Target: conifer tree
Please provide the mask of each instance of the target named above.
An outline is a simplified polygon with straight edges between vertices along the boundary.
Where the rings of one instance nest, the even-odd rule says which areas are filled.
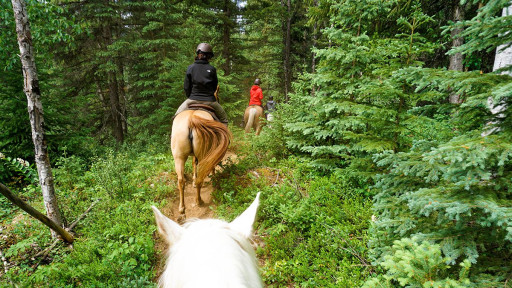
[[[423,13],[418,2],[397,14],[392,12],[396,3],[390,2],[386,4],[369,2],[351,1],[344,1],[331,7],[331,27],[324,30],[330,41],[329,47],[316,50],[316,55],[320,60],[315,75],[304,75],[305,80],[297,85],[297,93],[292,97],[294,107],[301,106],[313,113],[290,108],[285,117],[291,122],[285,126],[290,133],[287,145],[297,151],[308,153],[314,158],[315,165],[328,169],[345,166],[349,163],[353,167],[372,167],[370,157],[373,153],[391,149],[397,151],[407,148],[409,144],[407,138],[409,117],[405,112],[418,100],[408,96],[407,85],[391,80],[387,80],[394,71],[403,67],[422,65],[419,56],[432,51],[434,46],[417,32],[432,19]],[[400,33],[396,34],[395,25],[392,30],[386,31],[381,27],[391,27],[392,21],[385,23],[377,23],[390,14],[394,15]],[[313,84],[317,87],[314,98],[309,96]]]
[[[508,117],[500,117],[489,112],[486,107],[488,97],[510,103],[510,89],[512,81],[509,76],[471,72],[456,72],[434,69],[408,68],[396,72],[392,77],[410,86],[418,98],[430,96],[430,104],[409,110],[412,115],[426,115],[423,126],[438,132],[416,137],[410,150],[398,153],[386,152],[375,155],[374,159],[379,166],[386,169],[377,178],[374,208],[377,218],[371,229],[372,238],[370,244],[375,262],[382,265],[386,272],[385,276],[377,279],[406,283],[421,274],[422,267],[393,267],[385,264],[403,254],[400,242],[412,245],[425,245],[432,252],[424,259],[433,259],[434,254],[442,253],[444,268],[439,281],[450,281],[459,287],[496,287],[506,285],[512,269],[508,263],[512,253],[512,204],[510,191],[512,175],[511,130],[507,122]],[[467,27],[464,34],[479,31],[486,41],[472,39],[454,51],[469,53],[483,49],[493,49],[509,40],[498,32],[511,23],[509,18],[497,20],[493,11],[503,8],[504,2],[489,1],[472,20],[466,21]],[[442,99],[452,93],[462,96],[463,104],[456,107],[444,104]],[[500,129],[485,137],[480,136],[489,121],[494,121]],[[414,259],[422,256],[419,250],[409,255]],[[366,287],[374,287],[375,279],[369,281]],[[409,269],[411,273],[406,276],[399,276]],[[508,116],[510,112],[508,108],[503,113]],[[425,280],[423,285],[430,284]]]

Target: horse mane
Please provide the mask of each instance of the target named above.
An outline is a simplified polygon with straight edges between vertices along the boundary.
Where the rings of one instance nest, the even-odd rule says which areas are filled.
[[[194,154],[198,160],[197,177],[200,179],[204,179],[214,168],[219,163],[220,163],[226,152],[230,142],[231,134],[225,125],[216,121],[203,118],[193,114],[190,118],[190,128],[194,130],[196,134],[194,137],[198,137],[203,144],[204,145],[193,146]]]
[[[257,262],[254,251],[248,238],[230,228],[229,223],[216,219],[188,221],[183,227],[186,231],[171,247],[168,252],[168,258],[165,270],[160,279],[159,283],[162,288],[189,287],[200,287],[219,288],[223,287],[256,288],[263,287],[258,273]]]
[[[152,206],[158,230],[170,246],[165,269],[160,278],[159,285],[163,288],[201,288],[205,287],[214,288],[262,288],[263,284],[258,271],[258,265],[254,250],[250,243],[255,219],[259,203],[260,192],[258,192],[254,201],[245,211],[229,223],[215,219],[209,219],[188,221],[182,226],[162,214],[156,207]]]

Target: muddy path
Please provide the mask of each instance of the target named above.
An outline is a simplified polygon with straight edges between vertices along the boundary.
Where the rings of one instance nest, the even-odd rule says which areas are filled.
[[[185,175],[186,179],[185,192],[184,190],[186,213],[186,219],[191,219],[196,218],[203,219],[215,217],[216,206],[213,200],[212,194],[214,190],[209,177],[205,179],[201,192],[201,197],[204,203],[199,206],[195,205],[195,198],[196,190],[192,184],[192,175]],[[181,223],[183,220],[179,212],[179,199],[177,187],[175,193],[171,193],[167,198],[168,204],[160,209],[163,214],[174,221]],[[167,244],[156,231],[155,238],[155,251],[157,251],[156,272],[155,282],[157,281],[165,266],[166,253],[168,246]],[[236,161],[237,155],[230,151],[227,152],[223,159],[223,163],[233,163]],[[216,169],[221,169],[218,165]]]

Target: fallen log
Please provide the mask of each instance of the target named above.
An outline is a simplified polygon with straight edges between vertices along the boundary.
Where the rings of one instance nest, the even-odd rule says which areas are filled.
[[[74,239],[72,235],[62,227],[58,225],[50,219],[45,215],[35,209],[9,190],[6,186],[0,183],[0,193],[6,197],[14,204],[53,230],[65,241],[69,243],[73,243]]]

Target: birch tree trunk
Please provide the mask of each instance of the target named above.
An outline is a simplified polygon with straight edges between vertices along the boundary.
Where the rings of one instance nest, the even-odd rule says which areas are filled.
[[[493,68],[493,72],[501,68],[512,65],[512,45],[511,47],[505,48],[506,47],[508,43],[507,44],[503,44],[497,47],[494,64]],[[512,5],[503,9],[502,14],[503,17],[512,15]],[[510,72],[506,71],[501,73],[503,74],[507,74],[511,76],[512,76]]]
[[[41,98],[33,50],[27,11],[24,0],[12,0],[13,9],[16,23],[16,30],[19,47],[22,66],[22,70],[24,77],[24,91],[27,97],[28,109],[32,132],[32,138],[35,150],[35,160],[37,168],[45,206],[46,207],[47,217],[60,226],[62,226],[62,221],[55,194],[53,177],[48,154],[46,138],[44,130],[44,125],[43,108],[40,99]],[[53,238],[57,237],[56,231],[51,230]]]
[[[508,43],[507,44],[503,44],[497,47],[493,69],[493,71],[512,65],[512,47],[505,48]],[[503,112],[507,108],[505,102],[501,101],[496,104],[490,96],[487,100],[488,107],[493,115],[497,115],[498,118],[504,117]],[[489,128],[488,126],[492,124],[496,124],[495,122],[491,122],[486,124],[486,130],[480,135],[486,136],[496,131],[499,131],[499,127],[495,127]],[[502,17],[508,16],[512,15],[512,4],[508,7],[504,7],[502,13]],[[505,71],[500,73],[512,76],[512,75],[509,71]]]

